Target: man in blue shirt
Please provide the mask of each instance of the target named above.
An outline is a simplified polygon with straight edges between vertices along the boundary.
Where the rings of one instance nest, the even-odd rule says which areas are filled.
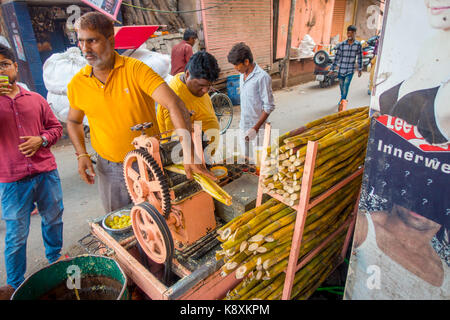
[[[341,97],[339,104],[339,111],[342,111],[347,102],[347,96],[351,80],[354,72],[356,59],[358,56],[358,77],[360,77],[362,73],[362,46],[360,42],[355,40],[356,28],[354,25],[350,25],[347,29],[347,35],[348,39],[338,44],[336,50],[335,59],[331,67],[330,73],[336,72],[335,71],[336,66],[339,66],[338,73],[338,77],[340,85]]]
[[[228,60],[240,74],[240,91],[241,113],[240,123],[241,137],[240,142],[242,151],[246,157],[253,158],[253,148],[262,145],[264,129],[263,125],[266,121],[269,115],[275,109],[272,87],[272,81],[270,75],[266,72],[254,62],[251,50],[245,43],[241,42],[234,45],[227,56]],[[253,145],[250,149],[250,143]]]

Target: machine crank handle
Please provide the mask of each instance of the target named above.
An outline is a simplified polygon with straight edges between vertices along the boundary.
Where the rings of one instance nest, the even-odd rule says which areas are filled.
[[[133,131],[141,131],[141,135],[145,135],[145,130],[152,127],[153,125],[153,123],[151,122],[144,122],[146,123],[138,124],[130,128],[132,132]]]

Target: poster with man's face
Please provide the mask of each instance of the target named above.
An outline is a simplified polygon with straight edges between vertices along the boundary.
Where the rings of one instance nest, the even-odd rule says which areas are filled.
[[[364,171],[363,182],[344,299],[450,299],[450,251],[449,240],[450,218],[450,144],[450,0],[392,0],[387,2],[376,70],[375,88],[371,101],[371,112],[374,116],[372,120]]]

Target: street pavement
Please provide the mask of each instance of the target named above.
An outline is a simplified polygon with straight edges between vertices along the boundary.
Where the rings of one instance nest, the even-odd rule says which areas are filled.
[[[97,185],[87,185],[79,178],[77,170],[77,162],[74,150],[67,136],[64,136],[52,150],[55,155],[61,180],[64,197],[64,205],[65,209],[63,217],[64,227],[64,241],[63,252],[73,256],[86,253],[78,244],[78,240],[89,233],[88,221],[103,216],[104,212],[99,197]],[[337,105],[340,96],[338,82],[328,88],[319,88],[317,80],[307,83],[280,90],[274,92],[276,108],[269,118],[274,129],[279,129],[281,133],[297,128],[313,120],[337,111]],[[40,225],[41,219],[39,215],[32,215],[27,247],[27,271],[26,276],[30,275],[44,267],[48,264],[45,257]],[[370,97],[367,92],[369,73],[363,72],[362,78],[354,77],[350,86],[348,98],[348,108],[352,108],[369,105]],[[1,219],[0,224],[0,286],[6,282],[4,255],[5,222]],[[240,109],[236,105],[231,128],[237,128],[239,123]],[[88,151],[92,152],[92,148],[88,144]]]

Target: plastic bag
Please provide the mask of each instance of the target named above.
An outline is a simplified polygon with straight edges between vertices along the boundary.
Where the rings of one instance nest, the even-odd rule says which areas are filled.
[[[131,57],[141,61],[151,68],[163,78],[166,78],[170,71],[171,67],[171,59],[169,55],[163,54],[156,52],[140,47],[136,50],[128,50],[123,53],[123,55]]]
[[[43,66],[43,78],[45,86],[50,93],[57,94],[67,94],[67,86],[75,74],[79,72],[79,70],[87,64],[86,59],[82,56],[81,51],[78,47],[71,47],[64,52],[51,55],[45,62]]]
[[[311,36],[308,34],[306,34],[300,44],[298,50],[299,48],[299,58],[309,58],[314,56],[314,49],[316,44],[315,43]]]
[[[66,122],[70,106],[69,100],[67,96],[68,95],[57,94],[50,92],[48,92],[47,97],[47,101],[49,104],[53,112],[58,120],[62,122]],[[88,126],[88,121],[86,115],[83,120],[83,124]]]

